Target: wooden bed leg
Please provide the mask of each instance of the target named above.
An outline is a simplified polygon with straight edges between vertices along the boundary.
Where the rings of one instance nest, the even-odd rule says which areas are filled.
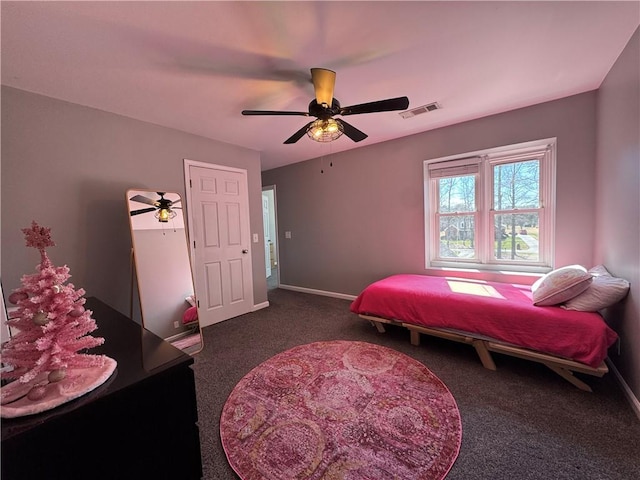
[[[385,333],[386,331],[384,325],[380,322],[371,321],[371,322],[376,328],[379,333]]]
[[[553,365],[545,363],[546,366],[572,384],[581,390],[589,392],[592,392],[592,390],[587,384],[575,377],[571,371],[567,369]]]
[[[494,362],[490,352],[487,347],[484,341],[476,339],[472,341],[472,345],[474,346],[484,368],[494,371],[496,370],[496,366]]]
[[[410,330],[410,343],[415,346],[419,346],[420,344],[420,334],[419,332],[414,330]]]

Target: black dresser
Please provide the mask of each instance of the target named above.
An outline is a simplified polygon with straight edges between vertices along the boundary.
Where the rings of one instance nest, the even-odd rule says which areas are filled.
[[[2,420],[1,459],[1,480],[28,479],[64,480],[125,479],[200,479],[202,470],[194,374],[191,368],[192,358],[97,299],[88,297],[86,307],[92,311],[99,328],[91,335],[105,338],[105,344],[88,352],[107,355],[118,362],[115,372],[105,383],[86,395],[46,412],[30,416]]]

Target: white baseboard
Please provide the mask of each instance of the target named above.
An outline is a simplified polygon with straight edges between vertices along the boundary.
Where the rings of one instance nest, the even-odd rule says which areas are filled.
[[[349,295],[340,293],[314,289],[304,287],[300,287],[289,285],[280,284],[277,288],[305,293],[313,294],[318,295],[325,296],[354,301],[357,297],[353,295]]]
[[[252,312],[255,311],[257,311],[268,307],[270,302],[266,301],[259,304],[253,305]]]
[[[634,394],[618,370],[610,359],[607,359],[606,362],[611,371],[612,371],[620,384],[630,404],[632,409],[635,413],[639,420],[640,418],[640,402]]]

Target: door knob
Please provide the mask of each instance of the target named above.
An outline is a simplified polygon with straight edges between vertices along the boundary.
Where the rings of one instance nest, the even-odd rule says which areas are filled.
[[[243,249],[242,252],[243,254],[247,254],[248,253],[248,249]]]

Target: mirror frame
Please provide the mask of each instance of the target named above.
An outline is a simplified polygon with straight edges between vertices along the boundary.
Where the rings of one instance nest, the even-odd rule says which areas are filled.
[[[149,188],[131,188],[126,191],[126,201],[132,245],[131,254],[131,313],[133,318],[134,292],[134,285],[137,286],[139,308],[142,326],[188,354],[193,355],[204,349],[204,341],[199,321],[194,327],[184,322],[184,313],[191,307],[186,298],[195,293],[186,217],[181,208],[172,209],[177,215],[165,222],[158,221],[154,208],[158,210],[157,201],[163,198],[170,201],[169,208],[175,203],[182,202],[184,197],[180,193],[161,189],[153,190]],[[176,288],[182,288],[179,300],[180,304],[174,310],[171,299],[166,318],[168,324],[164,319],[154,324],[162,327],[162,332],[151,324],[150,315],[155,314],[154,319],[158,318],[150,302],[167,297],[162,284],[173,277],[168,274],[178,271],[182,273],[177,278]],[[161,232],[163,238],[167,239],[169,247],[174,246],[185,250],[167,259],[167,270],[162,270],[163,263],[154,259],[163,254],[162,247],[149,251],[149,244],[140,243],[147,237],[155,238],[155,232]],[[175,343],[192,335],[195,327],[200,341],[183,347]],[[150,201],[138,202],[131,199],[138,194],[145,197]],[[151,297],[150,292],[161,291],[159,296]],[[166,334],[173,329],[181,329],[172,335]],[[139,214],[132,216],[132,212],[142,210]],[[135,229],[137,219],[145,219],[139,222]],[[198,311],[198,307],[196,303],[193,307]],[[182,230],[183,234],[179,235],[178,230]],[[188,268],[188,280],[185,274]],[[183,311],[179,306],[185,306]],[[145,228],[140,228],[141,223]],[[143,230],[145,234],[141,237]]]

